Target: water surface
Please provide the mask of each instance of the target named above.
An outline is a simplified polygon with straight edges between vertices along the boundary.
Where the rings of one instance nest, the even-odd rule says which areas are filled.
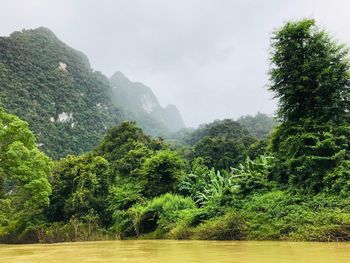
[[[264,263],[329,263],[350,262],[350,243],[318,243],[272,242],[253,242],[249,241],[245,242],[195,241],[182,241],[158,240],[156,241],[116,241],[71,243],[22,245],[0,245],[0,262],[13,263],[22,263],[31,262],[40,263],[55,262],[59,263],[82,262],[125,262],[136,263],[140,262],[145,263],[172,263],[176,262],[187,263],[197,263],[201,262],[206,263]]]

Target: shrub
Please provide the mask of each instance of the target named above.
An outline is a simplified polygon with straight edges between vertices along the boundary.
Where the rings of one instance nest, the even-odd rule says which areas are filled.
[[[263,191],[270,190],[275,187],[275,182],[268,180],[268,176],[270,171],[271,166],[273,162],[273,157],[265,156],[260,156],[254,160],[251,160],[248,156],[245,161],[246,162],[241,163],[237,168],[232,168],[231,170],[234,180],[239,187],[237,193],[241,195],[246,196],[254,192],[259,191]]]
[[[342,200],[338,197],[321,194],[315,196],[282,191],[274,191],[264,194],[257,194],[247,201],[244,207],[244,214],[247,221],[248,230],[247,233],[249,239],[269,240],[278,239],[282,240],[333,241],[338,241],[349,240],[350,234],[350,223],[349,200]]]
[[[153,199],[149,201],[144,205],[137,204],[128,210],[131,216],[135,231],[137,235],[144,234],[152,232],[156,230],[166,233],[185,217],[187,213],[184,211],[195,209],[195,204],[192,199],[188,197],[184,197],[177,195],[168,194],[161,196]]]
[[[142,166],[141,170],[141,174],[145,177],[146,181],[145,190],[145,195],[151,197],[157,196],[174,190],[176,185],[180,180],[182,176],[183,161],[179,157],[175,152],[167,151],[158,151],[158,152],[145,160]]]
[[[201,224],[196,228],[194,230],[193,237],[194,239],[209,240],[241,240],[246,238],[246,228],[243,217],[235,211],[230,211],[223,216],[212,219],[205,222]]]

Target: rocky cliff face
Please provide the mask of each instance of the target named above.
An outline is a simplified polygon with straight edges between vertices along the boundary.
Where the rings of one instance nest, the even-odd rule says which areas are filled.
[[[120,72],[116,72],[110,79],[110,83],[112,87],[114,102],[130,113],[133,118],[147,131],[154,135],[160,135],[165,132],[181,130],[180,129],[185,127],[183,120],[178,110],[175,105],[168,105],[165,109],[161,106],[156,97],[150,88],[139,82],[131,82],[126,76]],[[153,131],[149,130],[153,127]]]

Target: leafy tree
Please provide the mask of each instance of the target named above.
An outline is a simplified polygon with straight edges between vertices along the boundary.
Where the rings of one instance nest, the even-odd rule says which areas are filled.
[[[146,196],[157,196],[174,190],[176,185],[180,180],[182,176],[183,162],[177,155],[176,153],[169,151],[158,151],[152,156],[146,159],[142,166],[141,170],[141,174],[145,177],[146,181],[145,188],[145,192]]]
[[[106,210],[107,206],[106,200],[108,195],[109,187],[113,180],[109,168],[109,164],[102,156],[93,156],[90,152],[88,154],[76,157],[74,156],[68,156],[60,161],[55,167],[52,174],[51,181],[53,188],[53,193],[51,199],[51,203],[50,216],[52,221],[68,221],[72,218],[81,218],[85,217],[90,213],[95,213],[99,216],[99,220],[105,225],[109,223],[111,219]]]
[[[230,119],[226,119],[224,120],[217,120],[211,123],[199,126],[199,128],[188,135],[183,139],[193,148],[183,147],[178,149],[179,152],[191,161],[198,157],[202,157],[205,161],[207,166],[214,167],[219,170],[224,169],[228,170],[244,159],[250,145],[257,142],[257,139],[249,134],[246,128],[245,128],[237,122]]]
[[[214,167],[220,170],[222,169],[229,170],[230,168],[235,166],[244,159],[247,154],[249,154],[249,150],[250,146],[257,142],[257,139],[253,137],[248,135],[244,135],[238,139],[232,137],[218,136],[210,137],[206,136],[194,145],[193,149],[192,158],[202,157],[206,163],[210,167]]]
[[[109,205],[108,210],[113,213],[119,210],[126,210],[132,206],[136,203],[141,203],[144,199],[143,194],[144,182],[142,181],[140,182],[127,180],[122,182],[124,183],[119,183],[110,187],[109,193],[107,201]]]
[[[327,193],[331,193],[335,195],[337,195],[343,198],[349,197],[350,193],[350,160],[344,160],[334,169],[328,172],[324,177],[324,184],[326,188]]]
[[[135,122],[122,122],[121,124],[112,128],[107,131],[107,133],[99,145],[95,148],[95,154],[104,156],[107,160],[111,161],[115,161],[119,159],[124,157],[124,155],[129,153],[129,151],[142,146],[143,145],[151,150],[158,150],[163,149],[164,145],[162,141],[153,139],[149,136],[144,133],[141,128],[137,127]]]
[[[282,28],[275,32],[272,38],[272,68],[270,73],[271,79],[270,90],[275,93],[275,97],[279,99],[278,117],[284,122],[292,121],[293,122],[297,121],[301,118],[310,118],[321,121],[326,122],[330,121],[336,123],[349,121],[350,97],[350,77],[349,73],[350,65],[348,57],[348,50],[344,45],[340,45],[333,40],[325,31],[319,29],[315,24],[314,20],[307,19],[299,21],[286,23]]]
[[[250,159],[254,159],[253,160],[261,155],[265,155],[268,154],[268,141],[267,139],[263,140],[265,139],[254,142],[250,145],[249,146],[247,150],[247,155]]]
[[[349,160],[349,91],[350,77],[349,73],[350,63],[348,59],[348,50],[342,45],[337,44],[326,32],[317,28],[314,20],[303,20],[296,22],[289,22],[278,31],[274,33],[273,42],[271,80],[272,82],[270,88],[279,100],[279,106],[278,115],[282,122],[272,135],[271,149],[277,159],[274,175],[277,180],[300,188],[317,192],[324,188],[324,182],[323,178],[345,160]]]
[[[49,204],[49,197],[51,193],[51,187],[48,181],[48,177],[51,171],[52,161],[37,149],[35,137],[28,127],[28,124],[17,117],[6,112],[0,108],[0,205],[0,217],[3,217],[0,221],[0,233],[6,232],[6,228],[13,227],[12,231],[24,232],[36,223],[41,220],[43,211]],[[7,211],[3,210],[6,206]]]

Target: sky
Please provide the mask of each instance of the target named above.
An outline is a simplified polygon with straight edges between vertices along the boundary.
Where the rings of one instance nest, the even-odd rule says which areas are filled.
[[[345,44],[350,44],[350,1],[345,0],[168,0],[8,0],[0,0],[1,11],[0,22],[0,35],[5,36],[14,31],[44,26],[50,29],[66,44],[85,53],[89,58],[92,68],[102,72],[109,77],[116,71],[120,71],[133,81],[139,81],[152,88],[161,105],[176,104],[187,126],[195,127],[199,124],[225,118],[237,118],[242,115],[259,113],[274,114],[277,108],[277,102],[267,89],[269,84],[269,65],[270,40],[272,33],[287,21],[314,17],[321,28],[328,30],[336,39]]]

